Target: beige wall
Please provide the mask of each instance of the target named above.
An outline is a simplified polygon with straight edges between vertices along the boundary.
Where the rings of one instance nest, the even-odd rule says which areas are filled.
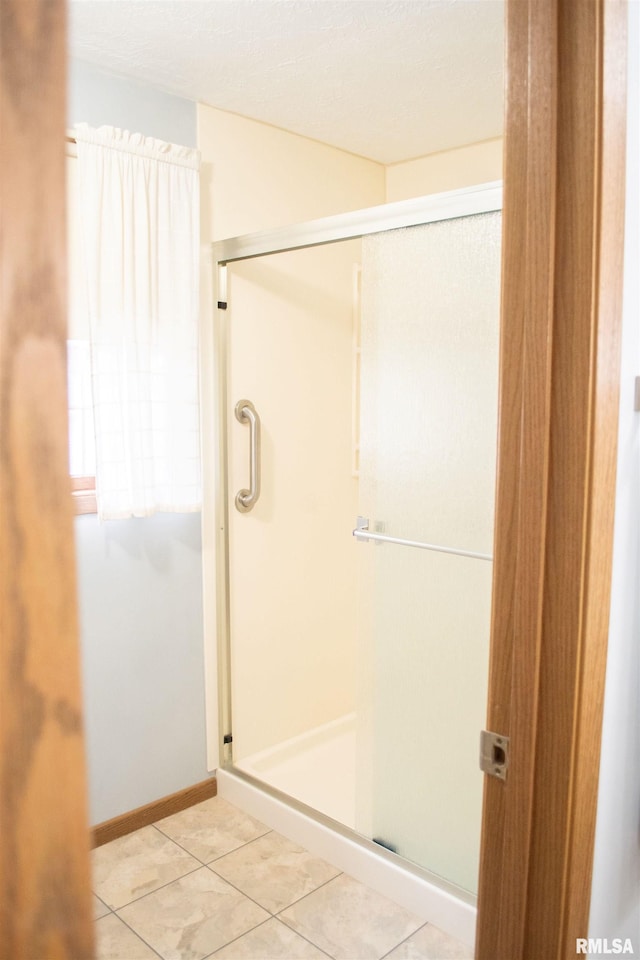
[[[386,167],[386,202],[392,202],[502,179],[502,138],[486,141],[400,163],[390,165]]]
[[[198,105],[198,143],[202,154],[203,228],[208,238],[216,240],[345,212],[385,202],[385,169],[382,165],[285,131],[204,105]]]
[[[232,597],[232,611],[238,635],[233,644],[235,687],[234,744],[242,757],[341,715],[354,707],[355,645],[353,571],[348,570],[354,551],[350,534],[356,513],[350,453],[342,450],[351,432],[351,260],[334,264],[330,257],[340,255],[340,247],[306,252],[304,269],[288,279],[286,292],[272,287],[292,255],[251,262],[230,270],[229,318],[247,290],[256,301],[239,322],[259,323],[257,328],[231,340],[231,389],[244,391],[263,415],[263,495],[253,514],[233,517],[232,571],[252,580],[251,587]],[[204,265],[208,242],[381,204],[385,201],[385,167],[294,134],[203,105],[198,105],[198,143],[202,157],[201,200]],[[216,767],[215,648],[215,556],[212,484],[205,485],[203,544],[207,676],[209,767]],[[270,528],[287,521],[287,511],[277,510],[295,469],[301,473],[300,490],[305,493],[305,478],[319,478],[316,491],[307,490],[307,502],[288,511],[293,528],[280,557],[275,554]],[[310,411],[321,411],[332,436],[331,443],[320,444],[320,426],[314,423],[315,451],[301,463],[301,447],[309,422],[298,437],[295,428],[303,398],[300,393],[316,394]],[[211,322],[204,322],[202,332],[203,436],[215,434]],[[246,431],[233,420],[229,424],[230,439],[238,442],[240,459],[231,482],[246,484]],[[214,477],[214,443],[204,448],[204,475]],[[323,497],[323,476],[331,490],[326,511],[314,518]],[[345,534],[335,553],[336,536],[325,536],[338,519]],[[280,397],[292,373],[302,379],[291,395]],[[336,464],[317,463],[318,451],[336,451]],[[302,561],[296,561],[304,540],[305,558],[315,569],[304,571]],[[338,583],[323,583],[320,571],[332,571]],[[281,466],[274,460],[273,437],[278,435]],[[311,664],[313,690],[301,675]],[[203,318],[212,317],[212,304],[203,304]],[[304,330],[309,331],[305,347],[296,343]],[[287,333],[281,329],[288,317],[292,321]],[[276,655],[265,658],[265,643]],[[241,284],[244,265],[250,278]],[[345,412],[336,426],[336,409]],[[308,545],[301,534],[312,534]],[[346,439],[336,446],[337,434]],[[296,358],[289,356],[297,344]],[[202,286],[210,289],[210,277]]]

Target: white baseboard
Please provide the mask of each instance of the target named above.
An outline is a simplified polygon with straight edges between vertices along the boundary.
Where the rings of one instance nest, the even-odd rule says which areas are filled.
[[[218,795],[333,865],[469,946],[473,947],[475,941],[476,907],[456,897],[453,893],[418,875],[362,844],[275,797],[230,771],[217,770]]]

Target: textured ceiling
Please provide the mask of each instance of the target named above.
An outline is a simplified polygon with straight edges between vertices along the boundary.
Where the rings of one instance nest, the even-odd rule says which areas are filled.
[[[188,98],[256,119],[387,164],[498,136],[502,132],[503,0],[165,0],[70,0],[70,51],[73,56]]]

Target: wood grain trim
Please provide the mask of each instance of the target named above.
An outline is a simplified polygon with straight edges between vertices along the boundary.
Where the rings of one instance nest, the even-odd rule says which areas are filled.
[[[506,455],[517,457],[517,534],[514,544],[501,543],[506,562],[515,566],[515,594],[511,626],[510,776],[504,792],[506,802],[500,903],[501,923],[494,957],[524,957],[526,950],[526,915],[530,892],[528,866],[530,856],[533,807],[534,752],[539,716],[540,657],[543,638],[542,610],[544,571],[547,542],[548,483],[554,336],[554,295],[556,189],[555,167],[548,161],[557,151],[557,63],[556,0],[537,0],[528,6],[526,49],[537,53],[528,57],[526,83],[528,130],[524,203],[514,215],[524,218],[522,251],[525,262],[521,278],[523,305],[522,321],[521,396],[518,446]]]
[[[95,848],[187,808],[215,796],[217,792],[217,782],[214,776],[194,785],[99,824],[91,829],[91,845]]]
[[[65,0],[1,0],[0,15],[0,337],[0,637],[0,953],[15,960],[84,960],[94,955],[82,724],[72,515],[67,464],[65,162]]]
[[[592,364],[592,445],[587,484],[589,491],[586,537],[590,546],[584,569],[584,591],[581,613],[582,641],[578,669],[582,683],[575,702],[574,725],[575,730],[564,892],[565,906],[560,951],[562,955],[575,951],[575,938],[586,934],[591,889],[610,602],[610,587],[613,545],[614,501],[611,495],[616,483],[616,448],[619,401],[620,352],[624,251],[623,247],[625,198],[627,22],[626,5],[619,0],[603,4],[600,10],[603,56],[598,66],[602,76],[597,105],[599,124],[597,149],[601,158],[597,191],[596,255],[600,272],[593,299],[598,319]]]
[[[541,230],[551,231],[553,187],[548,170],[545,177],[545,152],[554,147],[554,40],[549,35],[549,4],[544,0],[535,10],[529,3],[509,2],[506,8],[506,94],[502,268],[499,423],[491,642],[487,728],[512,737],[511,762],[507,784],[485,776],[476,957],[494,960],[518,957],[522,948],[524,905],[526,900],[532,768],[525,764],[532,751],[530,718],[535,709],[537,683],[528,688],[519,675],[525,666],[514,658],[513,642],[520,622],[531,616],[526,637],[529,669],[535,669],[540,639],[540,620],[536,604],[539,589],[546,489],[535,464],[538,457],[543,470],[547,459],[549,356],[540,357],[538,370],[532,370],[531,346],[534,334],[549,327],[549,246]],[[531,104],[538,97],[548,105],[545,127],[537,129],[539,142],[532,149]],[[528,51],[533,42],[547,51],[530,76]],[[512,688],[515,683],[529,702],[520,706],[519,716],[512,716]],[[541,189],[539,231],[533,236],[531,211],[538,208],[537,184]],[[504,917],[507,912],[521,923],[505,928]],[[536,410],[541,429],[530,434]],[[536,385],[537,389],[527,407],[524,397]],[[523,570],[524,563],[534,578],[528,582]],[[532,312],[536,320],[533,329],[527,323]],[[526,540],[522,534],[523,524],[529,522]],[[543,336],[542,341],[550,349],[550,340]]]
[[[75,515],[97,515],[97,501],[95,493],[72,494],[72,501]]]
[[[511,736],[511,764],[507,783],[486,784],[476,957],[480,960],[556,960],[575,955],[575,938],[587,935],[609,606],[618,406],[620,305],[623,242],[626,27],[622,0],[508,0],[508,70],[504,228],[503,324],[515,329],[503,332],[503,378],[512,363],[522,376],[521,405],[510,411],[501,395],[501,440],[499,473],[511,478],[498,492],[489,725],[507,720],[508,726],[492,727]],[[504,707],[509,666],[511,673],[509,709]],[[514,241],[525,264],[514,265]],[[515,568],[515,578],[505,579],[504,566]],[[513,480],[511,459],[517,459],[519,476]]]
[[[574,956],[576,939],[588,933],[610,601],[618,426],[625,186],[626,80],[626,2],[603,0],[586,5],[563,5],[560,18],[561,68],[568,76],[560,85],[559,122],[582,148],[572,150],[568,141],[559,157],[558,243],[561,247],[555,289],[559,315],[556,337],[557,397],[552,433],[553,451],[549,525],[567,524],[569,536],[549,558],[545,633],[549,639],[541,669],[553,678],[553,685],[545,683],[535,777],[542,797],[536,805],[531,883],[547,887],[546,908],[529,921],[528,929],[550,922],[558,937],[554,941],[530,932],[532,948],[552,946],[558,957]],[[555,832],[541,808],[550,789],[556,794]],[[559,749],[548,752],[544,722],[551,710]],[[570,601],[553,585],[567,581],[576,585]],[[562,878],[552,889],[547,879],[549,867]],[[570,384],[565,381],[568,363],[577,371]],[[561,642],[568,632],[575,639],[568,651]]]
[[[76,477],[71,477],[71,489],[73,493],[84,491],[94,491],[96,483],[95,477]]]
[[[72,477],[71,482],[72,500],[75,515],[93,514],[97,514],[96,482],[94,477]]]

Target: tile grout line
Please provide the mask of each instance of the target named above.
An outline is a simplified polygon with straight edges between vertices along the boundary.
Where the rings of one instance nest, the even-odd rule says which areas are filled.
[[[213,960],[220,952],[239,940],[244,936],[258,929],[270,921],[274,917],[270,916],[253,927],[224,944],[218,948],[211,954],[207,955],[203,960]]]
[[[98,895],[93,888],[92,884],[91,891],[94,897],[99,900],[100,904],[109,912],[107,913],[113,913],[113,911]],[[97,922],[98,919],[102,919],[102,916],[98,918],[94,917],[94,922]],[[107,914],[103,914],[104,917]]]
[[[124,909],[130,905],[139,902],[143,899],[192,874],[203,868],[209,869],[211,873],[224,883],[226,883],[255,905],[269,914],[267,918],[259,923],[258,926],[270,919],[275,918],[276,915],[269,910],[234,884],[216,872],[211,865],[228,855],[232,854],[271,833],[276,833],[271,829],[267,829],[265,833],[246,841],[229,851],[216,857],[212,860],[207,862],[203,861],[180,843],[173,838],[164,833],[165,832],[156,823],[147,825],[156,828],[163,838],[168,840],[179,848],[198,863],[198,866],[156,888],[117,907],[113,908],[109,907],[95,891],[93,891],[95,895],[106,908],[128,926],[132,931],[138,935],[134,929],[128,925],[122,916],[117,911]],[[283,910],[288,908],[284,906]],[[288,906],[294,905],[290,903]],[[244,932],[250,932],[249,930]]]
[[[211,960],[223,950],[239,940],[246,935],[258,929],[274,919],[274,916],[270,916],[248,930],[240,934],[218,948],[211,954],[207,955],[203,960]]]
[[[202,866],[197,867],[188,874],[184,874],[184,877],[196,872],[203,867],[210,870],[216,878],[227,884],[238,892],[242,896],[253,903],[259,908],[268,914],[268,916],[253,926],[244,931],[236,937],[219,947],[215,952],[206,956],[204,960],[215,957],[217,953],[247,934],[257,929],[272,920],[277,920],[281,923],[289,930],[299,936],[315,948],[321,951],[330,960],[335,959],[317,944],[310,940],[303,934],[289,926],[290,925],[280,919],[277,915],[273,913],[234,884],[225,878],[216,873],[208,864],[202,864]],[[156,953],[158,952],[138,933],[136,929],[129,924],[116,910],[110,911],[122,921],[127,927]],[[137,902],[153,894],[167,886],[184,878],[178,877],[164,885],[126,904],[118,910]],[[282,908],[284,911],[315,891],[314,890],[288,905]],[[315,888],[319,889],[337,877],[334,877]],[[162,954],[157,954],[162,959]],[[249,843],[254,841],[247,841]]]
[[[267,912],[269,916],[254,927],[250,928],[242,934],[222,946],[209,957],[215,957],[215,953],[239,939],[246,934],[256,929],[266,923],[271,919],[277,919],[289,930],[299,936],[315,948],[319,950],[327,956],[331,960],[335,959],[317,944],[310,940],[303,934],[281,919],[279,915],[286,910],[300,902],[327,884],[343,875],[343,871],[339,871],[337,867],[338,873],[305,894],[283,907],[278,911],[274,913],[250,895],[244,890],[228,879],[217,872],[213,865],[219,861],[243,848],[248,846],[267,836],[272,833],[277,834],[276,830],[268,829],[265,833],[241,844],[237,847],[207,862],[202,861],[181,844],[177,841],[170,837],[168,838],[205,867],[211,871],[216,877],[233,888],[241,895],[252,902],[258,907]],[[162,831],[160,827],[156,828],[166,837],[168,836]],[[152,890],[150,893],[156,892]],[[328,864],[333,867],[333,864]],[[148,896],[148,893],[143,896]]]
[[[162,960],[166,959],[150,944],[141,936],[141,934],[128,924],[124,919],[114,912],[113,915],[115,915],[120,922],[124,924],[128,929],[158,957]]]
[[[148,824],[138,830],[124,836],[115,839],[112,843],[132,837],[144,831],[155,828],[163,840],[167,840],[168,842],[173,844],[185,853],[191,858],[204,866],[206,864],[179,843],[165,833],[154,823]],[[99,900],[103,900],[95,891],[92,881],[92,891]],[[106,849],[110,844],[105,844],[95,850]],[[119,858],[118,863],[122,862]]]
[[[220,855],[212,860],[205,862],[198,857],[177,841],[163,832],[160,827],[156,828],[166,837],[195,859],[205,867],[209,869],[216,877],[226,883],[257,906],[269,913],[271,918],[278,918],[279,914],[305,899],[308,896],[320,889],[327,884],[341,876],[344,873],[336,867],[335,868],[339,873],[320,884],[312,890],[283,907],[278,912],[273,912],[266,907],[241,888],[227,878],[218,873],[213,865],[226,857],[231,855],[244,848],[271,834],[275,834],[283,836],[272,829],[268,829],[265,833],[246,841],[235,848]],[[307,941],[315,947],[322,949],[316,944],[311,941]],[[288,929],[294,929],[285,923]],[[328,865],[334,867],[333,863]],[[306,939],[301,933],[299,935]],[[157,826],[155,823],[151,826]],[[150,891],[151,894],[156,891]],[[305,848],[301,848],[308,852]],[[144,896],[150,895],[146,893]]]
[[[336,960],[335,956],[327,952],[327,951],[298,930],[295,930],[278,917],[277,916],[272,918],[283,924],[286,928],[300,937],[322,953],[330,960]]]
[[[113,908],[112,912],[118,915],[118,911],[122,910],[131,905],[140,901],[175,882],[181,880],[203,868],[203,866],[199,861],[197,867],[191,869],[185,873],[168,881],[153,889],[125,903],[118,907]]]
[[[271,828],[267,828],[265,833],[246,841],[242,841],[238,846],[231,849],[222,854],[218,855],[209,861],[205,861],[191,852],[181,843],[164,832],[161,827],[156,824],[152,824],[164,837],[174,843],[191,856],[199,861],[203,866],[207,866],[223,857],[235,852],[263,837],[274,832]]]
[[[330,960],[336,960],[331,954],[289,923],[282,915],[289,910],[345,874],[341,871],[274,913],[238,886],[217,872],[214,865],[225,858],[266,837],[270,834],[277,834],[277,831],[267,828],[264,833],[250,839],[208,861],[203,860],[192,852],[180,842],[163,831],[158,822],[148,825],[156,828],[161,837],[173,844],[198,864],[194,868],[150,891],[116,908],[110,908],[94,890],[95,895],[108,911],[113,914],[137,937],[162,960],[162,955],[157,952],[118,912],[187,877],[203,868],[208,869],[213,875],[256,906],[267,913],[267,917],[218,948],[202,960],[212,960],[225,948],[274,919],[280,923],[287,929],[319,951]],[[429,924],[427,921],[388,950],[379,960],[384,960],[396,949]]]
[[[161,960],[165,959],[142,937],[140,933],[125,920],[118,911],[123,909],[144,899],[202,869],[208,869],[208,865],[198,861],[198,866],[192,870],[158,887],[153,890],[110,911],[114,915],[130,929],[134,934],[154,951]],[[247,933],[271,919],[274,919],[274,915],[264,907],[229,882],[224,878],[219,876],[214,870],[209,871],[218,879],[227,884],[234,889],[244,897],[269,915],[253,927],[248,928],[241,936]],[[216,949],[220,950],[229,944],[224,944]],[[234,940],[239,938],[237,936]],[[228,943],[234,942],[233,940]]]
[[[206,865],[217,878],[230,885],[235,890],[255,904],[255,905],[269,913],[269,917],[257,925],[260,926],[264,923],[268,922],[268,919],[275,919],[282,923],[288,929],[295,933],[314,947],[324,953],[331,960],[335,959],[317,944],[310,940],[303,934],[288,924],[280,915],[285,911],[297,904],[320,889],[343,875],[341,872],[325,881],[312,890],[283,907],[278,912],[274,913],[231,881],[217,873],[210,863]]]
[[[124,926],[160,960],[164,960],[163,955],[145,940],[143,936],[121,916],[119,912],[205,868],[209,870],[213,875],[268,915],[265,918],[220,946],[202,960],[214,960],[223,950],[274,920],[330,960],[335,960],[334,956],[291,924],[283,915],[288,910],[298,905],[324,887],[343,876],[347,876],[342,870],[311,890],[274,912],[255,899],[239,886],[217,872],[214,865],[271,834],[280,835],[277,831],[265,826],[265,831],[208,860],[204,860],[195,854],[179,841],[165,832],[158,821],[147,825],[155,828],[162,839],[167,840],[197,864],[192,869],[117,907],[112,908],[93,890],[94,895],[101,905],[107,912],[94,920],[94,925],[114,914]],[[423,923],[401,940],[393,945],[379,960],[386,960],[401,946],[407,943],[421,931],[432,925],[429,921]],[[328,865],[337,870],[338,868],[326,861]]]
[[[174,844],[194,859],[198,861],[203,867],[207,864],[177,841],[164,832],[155,822],[154,824],[149,825],[154,827],[163,838]]]
[[[122,922],[126,923],[125,919],[117,912],[135,903],[137,903],[149,896],[165,888],[175,882],[179,881],[203,868],[209,870],[215,877],[235,890],[242,896],[253,903],[259,908],[267,913],[268,917],[257,924],[259,927],[262,923],[266,923],[268,919],[272,919],[276,916],[269,910],[234,884],[229,881],[216,872],[210,865],[228,854],[224,854],[209,863],[206,863],[201,860],[176,841],[169,837],[160,830],[160,828],[157,828],[162,835],[164,837],[168,839],[198,862],[198,866],[184,874],[171,880],[136,898],[127,902],[119,907],[111,909],[105,904],[109,910],[117,916]],[[247,841],[233,850],[227,852],[230,854],[235,852],[243,847],[248,845],[256,840],[261,839],[261,837],[257,837],[250,841]],[[272,830],[268,830],[267,833],[262,835],[263,836],[273,832]],[[135,934],[136,932],[131,926],[130,928]],[[250,932],[253,927],[244,932]],[[99,899],[103,902],[99,896],[95,894]],[[150,826],[155,826],[155,824],[151,824]],[[223,949],[221,947],[217,949]]]
[[[208,861],[205,865],[210,866],[227,856],[229,856],[250,845],[257,842],[259,840],[263,839],[276,831],[268,829],[265,833],[248,841],[246,841],[237,847],[223,854],[221,854]]]
[[[206,864],[207,868],[219,879],[230,886],[246,898],[265,911],[269,914],[269,919],[280,919],[279,914],[298,903],[338,877],[342,874],[332,877],[304,895],[281,908],[281,910],[275,913],[255,899],[249,894],[234,883],[215,871],[211,864]],[[285,923],[288,928],[292,929],[289,925]]]
[[[335,876],[325,881],[313,890],[305,894],[287,906],[284,907],[273,916],[282,919],[281,914],[292,907],[299,904],[308,897],[314,894],[319,890],[336,880],[345,875],[342,871]],[[283,918],[283,922],[288,926],[290,925]],[[290,929],[294,929],[291,926]]]
[[[423,923],[423,924],[392,947],[378,960],[386,960],[392,952],[396,950],[400,946],[408,941],[420,931],[431,924],[428,921]]]
[[[297,929],[289,924],[286,919],[281,916],[288,909],[300,903],[305,899],[341,876],[350,876],[342,872],[335,877],[331,878],[316,888],[316,890],[311,891],[281,910],[278,914],[274,914],[274,919],[279,919],[290,929],[307,940],[313,946],[325,953],[327,952],[316,943],[310,940]],[[392,946],[379,960],[385,960],[392,951],[396,949],[425,927],[431,925],[429,921],[425,921],[413,931],[400,941]],[[326,954],[332,957],[332,960],[336,960],[330,954]]]
[[[248,894],[242,890],[235,884],[220,875],[207,863],[206,867],[215,877],[235,890],[244,897],[249,900],[261,909],[269,914],[268,919],[273,918],[274,914],[269,909],[265,907]],[[265,920],[260,922],[267,922]]]
[[[288,931],[298,936],[303,940],[326,956],[330,960],[335,960],[334,957],[305,936],[282,922],[276,915],[271,915],[254,927],[237,936],[232,940],[217,949],[214,953],[208,955],[202,960],[215,960],[215,957],[223,950],[240,940],[245,936],[253,932],[273,920],[280,924]]]
[[[123,909],[133,903],[135,903],[147,896],[169,885],[174,882],[195,872],[202,867],[206,865],[182,846],[174,841],[160,830],[158,831],[163,838],[168,840],[173,843],[189,856],[193,860],[197,862],[198,866],[150,891],[125,903],[120,906],[112,908],[106,904],[95,890],[92,882],[92,892],[104,905],[112,913],[117,914],[117,911]],[[145,830],[149,827],[155,827],[155,824],[149,824],[139,829]],[[134,831],[135,834],[140,831]]]

